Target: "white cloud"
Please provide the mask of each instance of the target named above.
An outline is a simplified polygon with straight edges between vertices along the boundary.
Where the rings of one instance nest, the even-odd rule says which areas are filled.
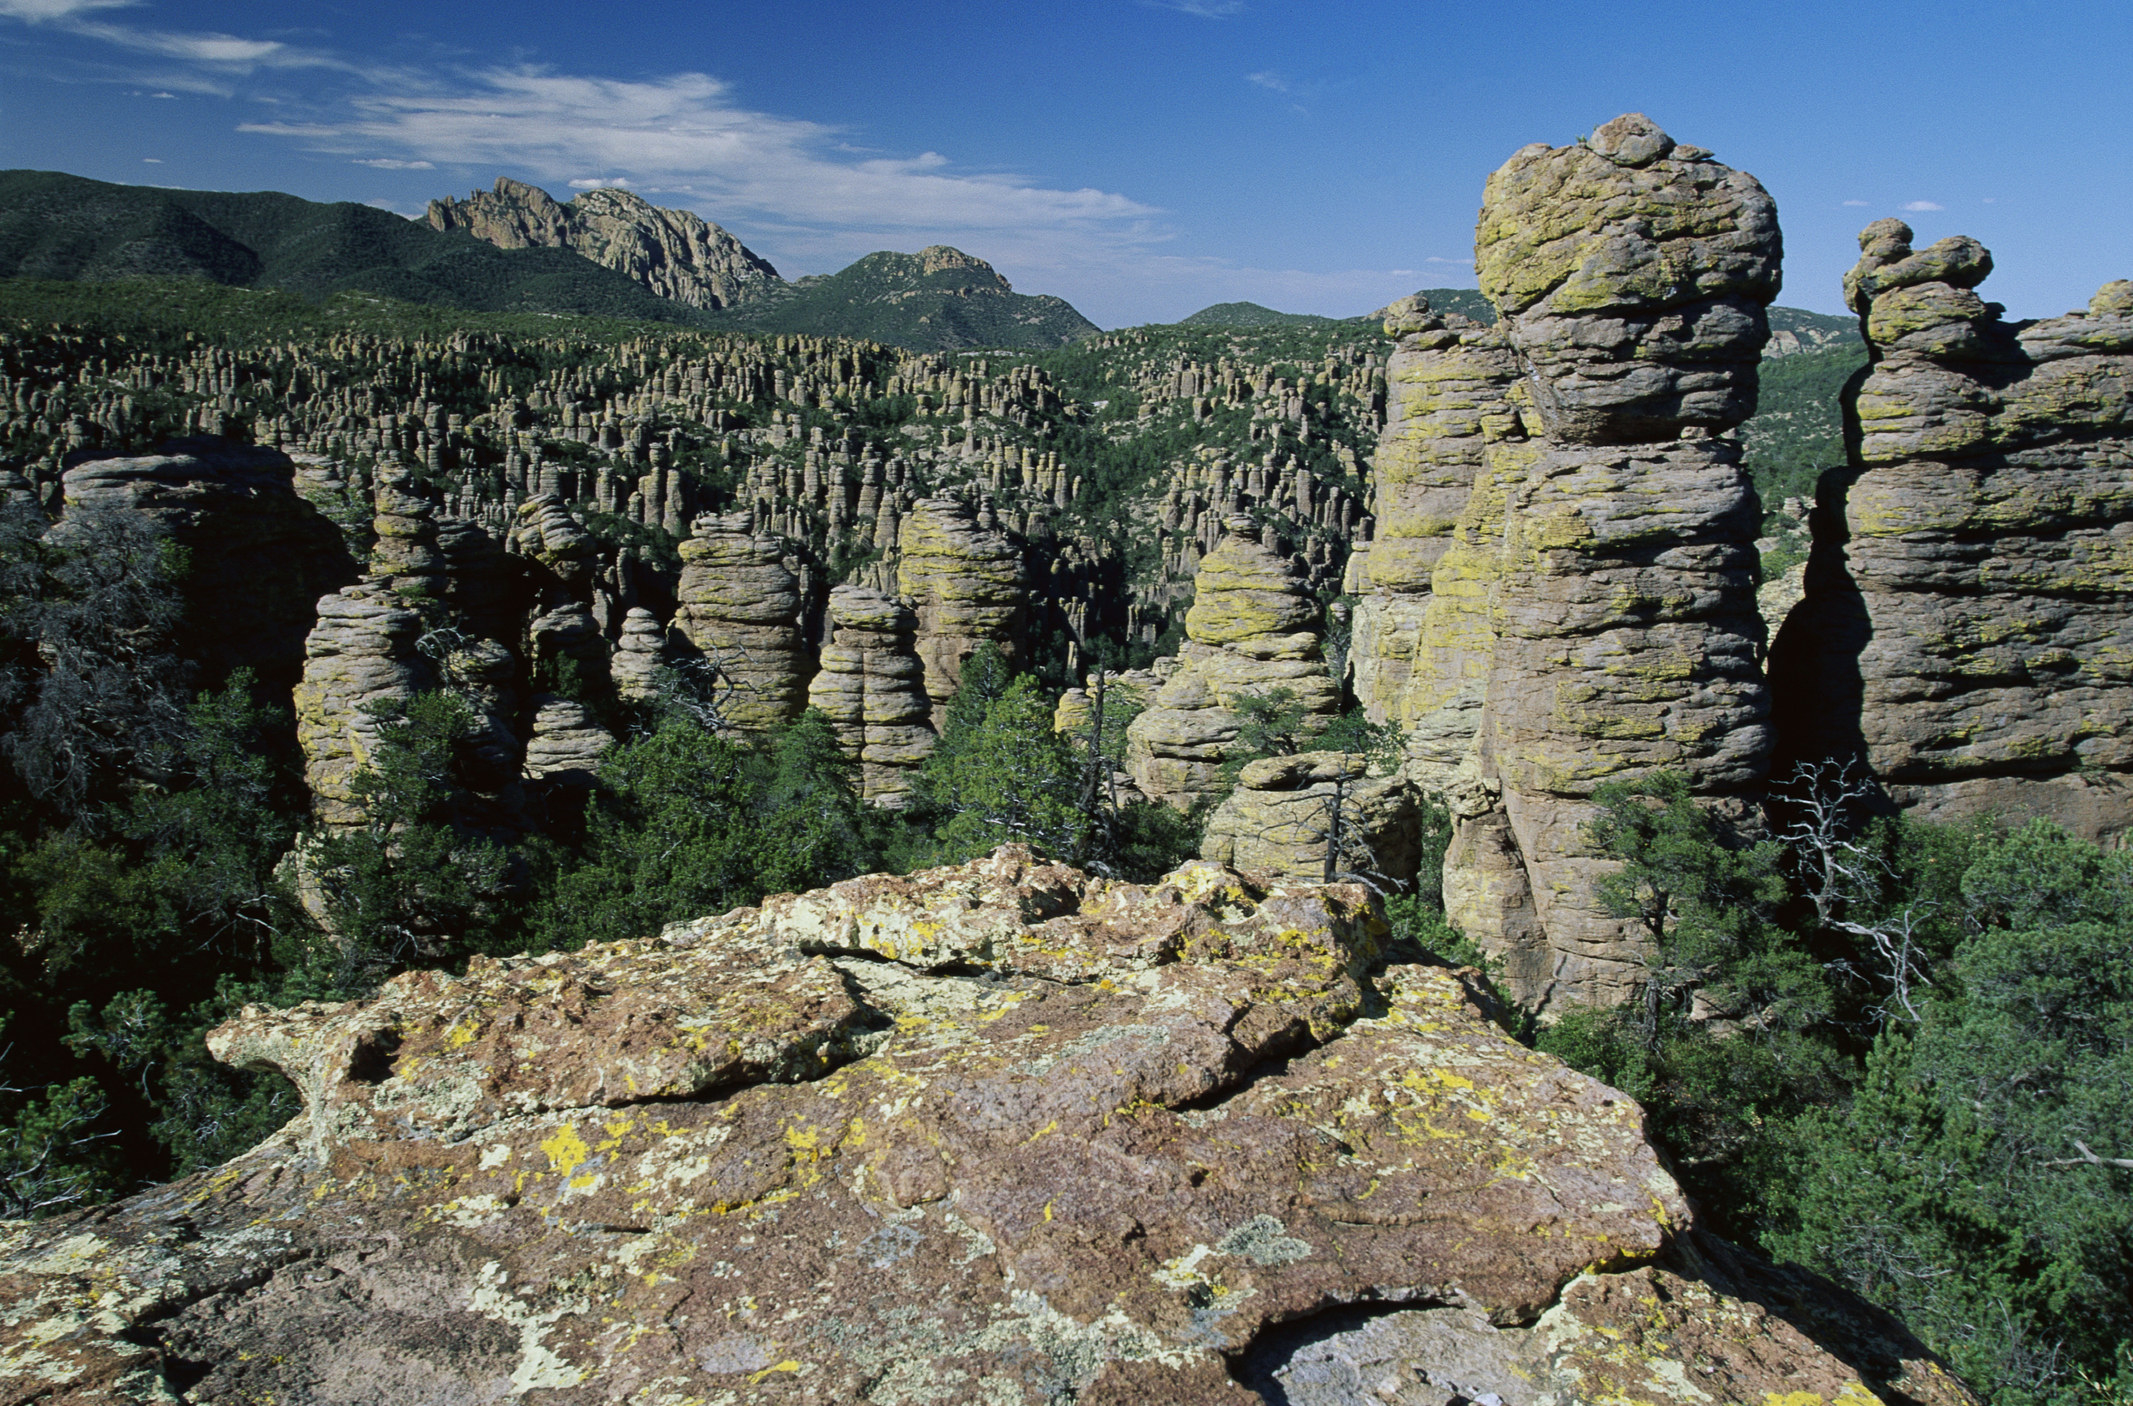
[[[67,20],[92,11],[131,6],[136,0],[0,0],[0,16],[35,23]]]
[[[430,170],[435,169],[434,163],[424,160],[404,160],[392,158],[355,159],[351,164],[386,170]]]
[[[1944,206],[1936,202],[1925,200],[1915,200],[1904,204],[1901,208],[1908,212],[1930,212],[1943,210]]]
[[[570,180],[568,184],[573,190],[590,190],[608,188],[628,189],[632,184],[627,178],[613,177],[611,178],[583,178]]]
[[[1841,202],[1844,207],[1864,207],[1869,206],[1870,202],[1858,199],[1848,199]]]
[[[1203,18],[1216,19],[1228,18],[1244,12],[1247,7],[1242,0],[1142,0],[1142,4],[1155,8],[1162,8]]]
[[[1248,82],[1275,92],[1287,94],[1292,91],[1290,84],[1277,73],[1272,71],[1263,71],[1245,75]]]
[[[142,158],[144,164],[163,164],[161,158]]]

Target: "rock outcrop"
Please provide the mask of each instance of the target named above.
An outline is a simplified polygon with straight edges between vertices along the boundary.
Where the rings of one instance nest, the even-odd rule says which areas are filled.
[[[601,758],[614,742],[614,737],[582,703],[551,696],[536,697],[530,735],[525,749],[524,770],[526,778],[569,789],[589,789],[594,783]]]
[[[268,684],[288,688],[300,670],[319,597],[353,581],[358,573],[331,521],[296,493],[293,461],[275,449],[205,437],[167,442],[151,453],[77,459],[61,478],[65,513],[74,516],[103,511],[130,511],[153,518],[187,554],[187,568],[178,585],[185,603],[176,641],[183,656],[204,662],[212,679],[236,667],[250,667]]]
[[[1235,748],[1240,722],[1235,708],[1239,699],[1287,687],[1315,722],[1338,712],[1340,691],[1322,656],[1319,609],[1293,562],[1265,546],[1256,521],[1241,514],[1229,520],[1227,537],[1199,564],[1194,602],[1186,614],[1186,638],[1175,670],[1129,727],[1129,763],[1137,786],[1148,796],[1186,809],[1227,789],[1220,770]]]
[[[434,671],[415,648],[424,630],[422,616],[384,585],[367,580],[327,596],[316,602],[316,622],[304,644],[306,660],[294,697],[299,742],[305,757],[305,778],[317,816],[328,825],[354,825],[364,818],[350,783],[374,755],[379,739],[378,722],[370,710],[373,704],[403,702],[436,683]]]
[[[1671,768],[1716,808],[1738,810],[1767,772],[1772,738],[1754,585],[1760,513],[1735,440],[1721,436],[1754,411],[1766,306],[1779,288],[1780,245],[1774,204],[1754,179],[1674,141],[1642,116],[1626,115],[1572,147],[1527,146],[1489,179],[1477,232],[1477,271],[1521,364],[1544,440],[1507,503],[1490,613],[1493,648],[1472,765],[1452,786],[1456,833],[1446,860],[1446,906],[1462,929],[1504,958],[1510,990],[1529,1005],[1620,1002],[1635,990],[1643,969],[1639,935],[1604,909],[1597,887],[1610,866],[1583,835],[1599,784]]]
[[[1874,360],[1847,398],[1854,463],[1822,481],[1803,602],[1791,611],[1770,658],[1782,738],[1778,780],[1797,762],[1826,758],[1863,763],[1893,802],[1936,821],[1980,813],[2045,816],[2093,838],[2116,839],[2133,827],[2133,577],[2126,550],[2133,508],[2133,282],[2106,283],[2083,313],[2012,325],[1973,291],[1993,267],[1982,244],[1958,236],[1914,252],[1908,226],[1883,219],[1861,233],[1862,260],[1844,281],[1847,299],[1860,315]]]
[[[889,808],[903,808],[911,798],[916,772],[939,742],[931,722],[932,706],[924,687],[924,669],[916,650],[916,614],[895,597],[854,585],[840,585],[832,590],[827,608],[833,636],[821,652],[820,668],[809,685],[808,704],[826,715],[846,754],[859,765],[861,794],[867,801]]]
[[[582,192],[566,203],[558,202],[540,188],[502,177],[491,192],[475,191],[464,202],[448,197],[430,202],[426,217],[429,227],[443,231],[459,230],[501,248],[562,247],[629,276],[654,294],[705,309],[730,307],[784,284],[774,268],[723,229],[686,210],[656,207],[627,190],[604,188]]]
[[[1894,1325],[1821,1286],[1791,1284],[1702,1235],[1628,1098],[1508,1039],[1469,1002],[1458,972],[1383,961],[1384,922],[1361,887],[1266,886],[1204,862],[1145,887],[1094,880],[1010,848],[962,868],[863,878],[627,942],[395,977],[369,1002],[247,1010],[208,1037],[218,1059],[288,1076],[304,1110],[269,1142],[221,1167],[104,1209],[0,1228],[0,1379],[15,1400],[471,1400],[964,1403],[1490,1400],[1521,1406],[1675,1397],[1688,1381],[1703,1402],[1968,1405],[1970,1397]]]
[[[899,538],[898,590],[911,600],[917,613],[919,651],[936,729],[944,723],[947,704],[959,687],[962,665],[986,642],[994,643],[1011,658],[1016,654],[1023,621],[1024,587],[1021,550],[1005,533],[982,526],[974,509],[962,499],[937,497],[919,500],[901,523]]]
[[[1387,889],[1404,888],[1412,882],[1417,869],[1419,815],[1412,786],[1404,777],[1371,776],[1367,757],[1353,753],[1314,751],[1246,763],[1235,788],[1209,815],[1200,849],[1203,858],[1296,881],[1355,881]]]
[[[632,607],[627,612],[610,663],[611,677],[618,695],[624,699],[638,701],[650,700],[658,695],[660,671],[667,666],[667,630],[651,612],[641,607]]]
[[[1385,330],[1399,339],[1387,363],[1387,420],[1372,461],[1374,536],[1351,565],[1356,602],[1350,660],[1354,694],[1371,721],[1412,728],[1406,696],[1437,563],[1450,543],[1491,444],[1516,430],[1518,421],[1505,396],[1521,373],[1501,331],[1456,315],[1438,315],[1419,294],[1388,307]]]
[[[747,513],[699,517],[694,536],[679,544],[683,561],[676,625],[684,637],[708,659],[713,660],[732,687],[723,712],[730,724],[747,730],[764,730],[797,716],[804,706],[809,663],[801,632],[802,599],[798,579],[785,562],[790,546],[775,537],[756,533]]]

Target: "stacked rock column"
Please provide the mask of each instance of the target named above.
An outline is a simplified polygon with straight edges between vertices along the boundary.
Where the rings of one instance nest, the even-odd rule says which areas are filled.
[[[1929,819],[2042,815],[2094,839],[2119,839],[2133,821],[2133,347],[2133,281],[2107,283],[2082,313],[2012,325],[1972,290],[1992,271],[1991,254],[1975,240],[1955,236],[1914,253],[1911,229],[1891,218],[1861,233],[1862,259],[1845,280],[1846,299],[1861,316],[1873,364],[1846,404],[1854,462],[1820,484],[1805,597],[1786,620],[1771,653],[1781,777],[1802,760],[1860,763],[1893,802]]]
[[[1755,596],[1759,506],[1730,431],[1754,411],[1767,304],[1778,291],[1781,252],[1774,203],[1755,180],[1671,139],[1645,118],[1628,114],[1571,147],[1527,146],[1489,180],[1477,235],[1477,272],[1521,361],[1545,441],[1507,505],[1490,621],[1494,642],[1484,708],[1446,862],[1447,901],[1456,922],[1502,955],[1515,996],[1533,1007],[1622,1002],[1639,987],[1647,955],[1632,925],[1607,913],[1598,886],[1615,865],[1585,838],[1599,785],[1672,769],[1713,808],[1741,813],[1766,775],[1772,739]]]

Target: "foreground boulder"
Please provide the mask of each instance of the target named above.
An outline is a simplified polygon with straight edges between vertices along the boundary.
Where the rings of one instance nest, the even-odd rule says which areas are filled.
[[[1703,1239],[1628,1098],[1506,1038],[1469,1000],[1459,972],[1387,959],[1384,924],[1362,888],[1271,885],[1204,861],[1147,886],[1103,882],[1009,847],[966,867],[861,879],[575,954],[474,961],[465,976],[408,973],[365,1002],[247,1011],[209,1036],[219,1059],[288,1075],[305,1110],[273,1139],[222,1167],[101,1210],[0,1230],[0,1402],[1225,1402],[1500,1401],[1515,1406],[1606,1400],[1964,1403],[1972,1399],[1891,1322]]]

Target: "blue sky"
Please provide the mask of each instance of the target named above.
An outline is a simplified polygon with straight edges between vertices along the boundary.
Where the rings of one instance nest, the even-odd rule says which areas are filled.
[[[1249,299],[1289,310],[1354,315],[1421,286],[1471,286],[1471,233],[1484,177],[1525,142],[1563,143],[1630,109],[1760,177],[1778,199],[1787,243],[1785,304],[1839,311],[1837,286],[1868,220],[1898,213],[1926,239],[1967,232],[1993,248],[1999,268],[1983,291],[2023,317],[2078,308],[2102,281],[2133,276],[2133,3],[2078,0],[1455,4],[1429,0],[934,0],[930,3],[605,3],[273,5],[227,0],[0,0],[0,166],[60,169],[102,179],[367,201],[408,213],[508,173],[556,192],[612,181],[724,224],[788,276],[833,270],[874,249],[949,243],[993,261],[1022,291],[1059,293],[1104,326],[1175,318],[1214,301]]]

